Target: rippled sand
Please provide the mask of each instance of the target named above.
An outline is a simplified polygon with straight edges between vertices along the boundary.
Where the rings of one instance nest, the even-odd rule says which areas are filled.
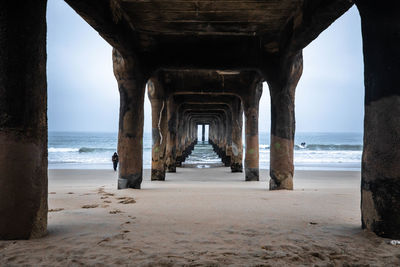
[[[262,182],[244,182],[242,173],[231,174],[228,168],[178,168],[177,174],[168,174],[166,182],[149,182],[149,170],[145,171],[145,179],[142,190],[116,190],[116,175],[113,171],[95,170],[49,170],[49,234],[45,238],[26,241],[0,241],[0,265],[61,265],[103,265],[158,266],[189,265],[286,266],[310,265],[329,266],[355,265],[400,266],[400,246],[390,246],[386,240],[360,229],[360,213],[359,172],[341,172],[297,171],[294,191],[267,191],[267,171],[262,171]]]

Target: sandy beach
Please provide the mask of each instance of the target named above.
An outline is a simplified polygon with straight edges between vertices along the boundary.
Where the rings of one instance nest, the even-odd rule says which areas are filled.
[[[295,177],[295,191],[268,191],[268,170],[261,170],[261,182],[244,182],[242,173],[230,173],[228,168],[211,168],[207,169],[179,168],[177,174],[168,174],[166,182],[150,182],[149,170],[145,170],[142,190],[116,190],[117,173],[106,170],[49,170],[49,202],[48,235],[42,239],[23,241],[0,241],[0,266],[29,265],[65,266],[92,265],[167,266],[182,265],[197,266],[303,266],[400,266],[400,247],[387,244],[390,240],[377,237],[373,234],[362,230],[360,226],[360,172],[340,171],[297,171]]]

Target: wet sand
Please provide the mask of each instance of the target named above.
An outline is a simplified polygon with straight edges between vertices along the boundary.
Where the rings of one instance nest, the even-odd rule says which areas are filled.
[[[228,168],[212,168],[208,169],[178,168],[177,174],[168,174],[166,182],[149,182],[149,171],[145,169],[145,179],[140,190],[116,190],[116,173],[106,170],[49,170],[49,218],[48,235],[41,239],[25,241],[0,241],[0,265],[45,265],[49,266],[84,265],[171,266],[177,265],[202,266],[297,266],[301,265],[336,266],[351,265],[400,266],[400,247],[388,244],[389,240],[378,237],[360,229],[360,172],[314,171],[296,171],[295,191],[268,191],[268,170],[261,171],[261,182],[244,182],[242,173],[231,174]]]

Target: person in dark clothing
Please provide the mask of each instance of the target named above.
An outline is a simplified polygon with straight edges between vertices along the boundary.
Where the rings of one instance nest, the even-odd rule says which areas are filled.
[[[117,166],[119,161],[119,158],[117,152],[115,152],[112,157],[113,167],[115,172],[117,170]]]

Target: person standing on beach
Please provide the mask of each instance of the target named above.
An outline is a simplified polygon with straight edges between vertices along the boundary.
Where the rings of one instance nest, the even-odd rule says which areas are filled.
[[[112,159],[114,171],[116,171],[119,160],[119,158],[117,152],[115,152],[112,157]]]

